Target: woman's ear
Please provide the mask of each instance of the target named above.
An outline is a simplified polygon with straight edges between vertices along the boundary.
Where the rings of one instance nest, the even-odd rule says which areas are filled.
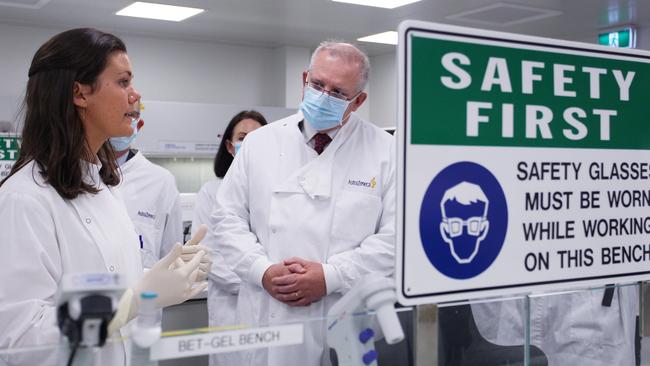
[[[233,156],[235,155],[235,149],[233,144],[230,140],[226,140],[226,148],[229,153]]]
[[[83,108],[87,107],[88,102],[85,96],[90,93],[90,87],[75,81],[73,87],[73,102],[75,106]]]

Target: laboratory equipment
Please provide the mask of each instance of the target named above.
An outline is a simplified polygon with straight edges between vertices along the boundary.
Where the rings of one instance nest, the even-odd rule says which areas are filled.
[[[62,334],[66,336],[71,344],[76,347],[80,345],[86,347],[102,347],[107,339],[107,328],[122,294],[126,288],[123,277],[114,273],[73,273],[63,275],[57,296],[57,321]]]
[[[153,292],[142,292],[140,295],[140,304],[138,310],[138,315],[132,328],[131,337],[135,344],[142,348],[150,347],[152,345],[161,337],[161,328],[162,310],[156,306],[156,302],[157,294]]]
[[[369,274],[360,279],[351,290],[332,306],[328,313],[327,344],[336,351],[339,366],[377,366],[377,353],[374,347],[374,342],[383,336],[388,344],[395,344],[404,339],[404,334],[396,314],[394,306],[396,299],[394,280]],[[365,313],[370,310],[375,311],[375,316],[369,316]]]

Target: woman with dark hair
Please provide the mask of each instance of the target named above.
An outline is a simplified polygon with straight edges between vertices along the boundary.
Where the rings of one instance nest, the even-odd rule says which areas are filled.
[[[131,83],[133,74],[124,43],[114,35],[88,28],[70,30],[54,36],[37,50],[29,69],[24,107],[25,115],[20,156],[8,176],[0,184],[0,241],[3,251],[0,260],[0,349],[57,344],[60,340],[57,318],[56,296],[63,278],[78,273],[117,273],[127,287],[113,319],[106,319],[99,325],[109,336],[137,314],[140,293],[148,291],[157,292],[157,305],[161,307],[181,302],[202,290],[207,284],[195,285],[199,263],[205,252],[200,251],[187,263],[178,262],[183,250],[180,245],[143,276],[138,239],[116,186],[121,179],[108,138],[132,135],[132,121],[139,116],[134,107],[141,97]],[[121,365],[127,362],[126,348],[121,341],[106,343],[99,353],[80,351],[76,358],[80,365],[99,357],[102,365]],[[66,352],[25,352],[3,357],[10,364],[60,364]],[[69,355],[69,365],[74,357],[79,340],[69,337],[73,347]]]
[[[216,178],[204,184],[197,195],[192,224],[192,233],[194,233],[201,224],[210,224],[210,216],[214,206],[218,189],[241,145],[247,134],[267,124],[266,120],[262,114],[253,110],[248,111],[241,111],[232,118],[225,130],[214,161],[214,170]],[[209,325],[215,327],[236,324],[235,316],[237,296],[239,285],[239,278],[224,265],[222,259],[218,253],[214,251],[213,256],[214,265],[209,276],[208,301]],[[231,359],[232,354],[214,354],[210,356],[210,365],[231,365],[235,359]]]
[[[192,225],[193,234],[201,224],[209,224],[209,219],[214,203],[219,184],[226,174],[230,166],[246,135],[254,130],[267,124],[265,117],[259,112],[252,110],[246,110],[240,112],[233,117],[225,129],[224,133],[214,160],[214,171],[216,178],[204,184],[198,193],[196,199],[196,204],[193,216]]]

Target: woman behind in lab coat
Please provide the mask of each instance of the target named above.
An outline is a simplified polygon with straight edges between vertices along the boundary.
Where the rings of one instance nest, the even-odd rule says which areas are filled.
[[[112,149],[107,141],[110,137],[131,135],[132,122],[137,116],[134,105],[141,97],[131,83],[133,74],[124,43],[117,37],[94,29],[85,28],[69,30],[54,36],[38,49],[29,68],[24,109],[25,115],[20,155],[7,178],[0,182],[0,279],[0,349],[62,344],[56,320],[56,296],[63,275],[73,273],[103,272],[117,273],[124,278],[128,288],[120,301],[116,315],[108,329],[117,330],[136,315],[140,291],[158,292],[157,302],[160,307],[182,302],[204,288],[204,284],[195,285],[199,262],[205,253],[199,251],[188,264],[178,260],[183,250],[180,245],[143,276],[138,239],[116,187],[120,179]],[[125,345],[120,340],[109,342],[96,354],[83,349],[71,353],[64,347],[42,352],[24,352],[0,358],[13,365],[59,364],[67,358],[77,364],[90,364],[94,358],[100,365],[124,365],[129,358]]]
[[[233,117],[226,128],[214,160],[214,171],[216,178],[205,183],[197,194],[192,223],[192,234],[194,234],[201,224],[210,224],[210,216],[215,204],[218,189],[246,135],[254,130],[267,124],[265,117],[257,111],[251,110],[240,112]],[[214,327],[232,325],[236,324],[235,316],[237,296],[240,281],[237,276],[218,263],[223,263],[222,258],[215,253],[213,260],[215,264],[212,267],[212,271],[209,276],[208,300],[209,326]],[[230,361],[227,354],[211,355],[210,365],[227,365]]]
[[[260,127],[267,124],[265,117],[260,113],[251,109],[250,111],[241,111],[232,118],[225,130],[216,155],[214,161],[214,171],[216,178],[205,183],[197,194],[195,208],[193,213],[192,228],[193,235],[201,224],[209,224],[210,217],[215,201],[217,191],[222,180],[232,163],[235,156],[247,134]]]

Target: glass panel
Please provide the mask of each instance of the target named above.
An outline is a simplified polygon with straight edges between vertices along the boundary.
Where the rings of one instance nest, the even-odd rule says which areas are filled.
[[[615,365],[619,366],[650,365],[650,343],[647,338],[641,338],[638,320],[640,306],[639,287],[637,283],[592,289],[439,305],[436,318],[438,329],[437,358],[426,360],[425,365],[463,366],[468,365],[525,365],[546,366]],[[406,339],[390,346],[385,340],[362,342],[370,333],[360,334],[372,327],[376,336],[379,332],[374,313],[357,313],[345,318],[317,318],[269,324],[242,325],[234,324],[208,328],[206,300],[201,299],[165,309],[161,342],[172,340],[172,345],[161,349],[174,351],[159,359],[151,359],[150,348],[137,348],[124,338],[131,351],[129,355],[132,365],[208,365],[209,356],[224,365],[246,364],[245,360],[252,360],[251,365],[265,365],[264,360],[273,359],[288,365],[298,364],[320,366],[322,361],[330,361],[332,365],[344,364],[341,357],[349,357],[356,360],[375,348],[377,360],[373,365],[414,365],[414,345],[428,347],[425,337],[414,339],[415,315],[411,308],[397,308],[398,318]],[[28,342],[18,337],[20,346],[0,349],[0,364],[19,365],[66,365],[70,357],[71,348],[67,341],[54,333],[51,338],[42,333],[39,342]],[[123,364],[124,355],[122,339],[110,339],[101,350],[80,347],[74,356],[74,365]],[[336,345],[334,350],[328,349],[328,334],[332,337],[329,342]],[[362,360],[345,365],[366,365]],[[303,335],[295,340],[296,330]]]
[[[530,343],[543,351],[548,359],[548,365],[574,365],[609,366],[613,365],[630,366],[641,364],[639,328],[638,320],[639,312],[639,285],[635,283],[606,287],[601,287],[585,290],[536,295],[530,297]],[[648,364],[647,358],[642,364]]]
[[[374,313],[360,313],[352,314],[347,318],[315,318],[302,321],[284,322],[251,326],[227,326],[174,331],[163,334],[163,341],[169,341],[176,345],[181,338],[186,340],[184,347],[195,351],[201,348],[203,354],[209,354],[215,365],[266,365],[266,361],[271,361],[275,364],[317,366],[329,364],[333,366],[342,365],[412,365],[412,314],[410,308],[396,309],[398,317],[406,338],[398,343],[390,345],[384,339]],[[208,357],[187,357],[181,354],[164,354],[158,365],[204,365]],[[302,332],[302,342],[284,345],[270,345],[282,340],[290,342],[294,332]],[[158,358],[162,353],[154,346],[151,354],[153,358]],[[381,338],[373,344],[372,337]],[[242,347],[252,347],[251,349],[237,350]],[[164,349],[172,349],[165,344]],[[328,348],[328,343],[334,348]],[[369,333],[368,328],[374,329]]]
[[[591,289],[550,293],[519,297],[449,304],[441,304],[438,309],[439,330],[438,357],[439,365],[524,365],[547,366],[582,365],[598,366],[613,365],[621,366],[650,365],[650,349],[641,346],[647,342],[640,337],[639,320],[639,287],[637,283],[599,287]]]
[[[105,345],[101,349],[96,347],[85,347],[81,346],[77,348],[71,346],[64,337],[55,336],[53,341],[49,342],[44,341],[40,344],[21,342],[20,346],[6,348],[0,349],[0,365],[22,366],[45,365],[123,365],[124,356],[124,342],[118,338],[112,338],[106,341]]]
[[[493,366],[508,365],[524,365],[527,324],[527,299],[523,297],[475,301],[462,303],[440,304],[438,308],[439,331],[438,356],[438,364],[442,366],[452,366],[489,365]],[[533,349],[531,353],[532,365],[542,365],[541,361],[544,357],[539,350]]]
[[[342,365],[412,365],[411,308],[401,308],[396,311],[406,338],[400,342],[389,346],[384,339],[374,313],[362,312],[336,318],[318,318],[268,324],[225,326],[209,328],[203,327],[169,330],[164,330],[159,342],[150,348],[141,348],[132,343],[127,337],[110,339],[102,349],[79,347],[73,356],[67,339],[55,335],[52,342],[38,346],[33,345],[0,349],[0,364],[19,365],[67,365],[72,356],[74,365],[124,365],[124,354],[123,347],[127,347],[131,365],[159,365],[163,366],[182,365],[208,365],[208,357],[212,357],[217,365],[266,365],[265,360],[273,360],[288,365],[320,366],[329,364],[333,366]],[[186,322],[192,323],[204,318],[205,300],[196,300],[165,309],[163,324],[165,328],[174,328]],[[334,349],[328,348],[328,336],[330,345],[335,345]]]

